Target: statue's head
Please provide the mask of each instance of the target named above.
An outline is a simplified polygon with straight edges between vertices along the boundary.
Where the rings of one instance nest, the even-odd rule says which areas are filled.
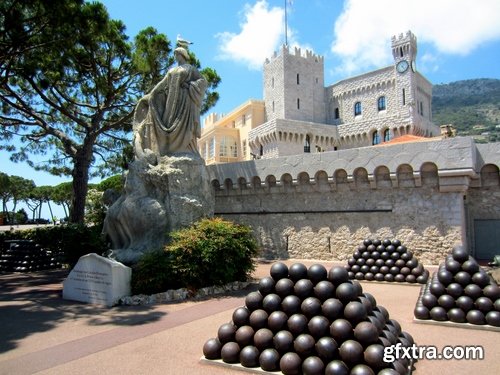
[[[179,47],[174,50],[174,56],[178,55],[183,57],[186,62],[189,62],[190,58],[188,53],[186,49],[182,47]]]

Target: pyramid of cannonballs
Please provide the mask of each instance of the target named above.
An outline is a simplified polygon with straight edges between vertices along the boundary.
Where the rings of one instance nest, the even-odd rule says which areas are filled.
[[[374,280],[378,281],[399,282],[418,283],[425,284],[429,278],[429,273],[407,248],[398,240],[375,240],[365,239],[362,243],[349,259],[346,267],[350,279],[365,280],[370,281]]]
[[[375,298],[370,293],[364,293],[358,280],[349,280],[347,269],[333,266],[328,272],[321,264],[315,264],[307,268],[304,264],[296,263],[289,266],[279,262],[272,265],[269,276],[261,279],[257,291],[249,293],[245,299],[245,306],[237,308],[232,315],[232,321],[219,327],[216,338],[209,339],[203,346],[203,352],[206,359],[241,365],[248,368],[260,368],[265,371],[280,371],[284,374],[371,374],[386,375],[407,374],[411,363],[406,358],[388,363],[383,360],[385,347],[398,344],[407,347],[414,345],[413,336],[401,330],[400,323],[389,317],[389,313],[383,306],[377,305]]]
[[[452,252],[440,266],[438,270],[424,288],[414,310],[414,314],[417,319],[431,319],[437,321],[450,321],[456,323],[468,323],[476,325],[488,325],[500,327],[500,289],[494,280],[482,269],[474,258],[470,256],[463,247],[455,247]]]

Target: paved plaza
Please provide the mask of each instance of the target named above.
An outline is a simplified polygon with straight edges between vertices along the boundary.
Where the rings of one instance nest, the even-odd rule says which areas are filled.
[[[241,371],[200,362],[203,345],[208,338],[215,337],[219,326],[230,321],[233,311],[244,304],[244,298],[255,286],[222,296],[208,298],[203,300],[145,306],[118,306],[111,308],[98,307],[61,299],[62,283],[68,272],[59,270],[27,274],[0,274],[0,374],[10,375],[31,374],[149,374],[190,374],[241,374]],[[414,374],[500,374],[500,332],[420,324],[413,322],[413,309],[420,292],[420,286],[362,282],[363,290],[372,294],[379,304],[387,308],[391,317],[397,320],[404,330],[411,334],[418,345],[434,345],[440,350],[446,346],[482,345],[485,352],[485,360],[420,360],[415,364]],[[254,275],[256,279],[267,276],[272,263],[259,263]],[[317,261],[286,260],[287,265],[300,261],[308,266],[314,263],[322,263],[328,269],[337,263]],[[436,269],[429,266],[431,273]]]

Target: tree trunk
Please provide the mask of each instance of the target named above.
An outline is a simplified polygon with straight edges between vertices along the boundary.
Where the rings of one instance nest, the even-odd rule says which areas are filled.
[[[85,144],[80,150],[79,149],[74,160],[73,177],[73,183],[72,181],[73,190],[72,207],[70,211],[70,222],[74,223],[83,224],[84,222],[85,206],[88,189],[89,173],[90,164],[92,159],[92,145],[89,146]]]

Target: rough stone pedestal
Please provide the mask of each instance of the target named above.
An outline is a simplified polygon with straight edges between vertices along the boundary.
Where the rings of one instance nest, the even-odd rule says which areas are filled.
[[[210,185],[208,173],[203,160],[199,155],[191,154],[178,154],[171,156],[164,156],[156,158],[153,154],[148,158],[139,158],[130,165],[125,185],[125,190],[123,194],[108,210],[104,225],[104,231],[111,241],[113,250],[110,256],[115,259],[126,264],[135,263],[144,253],[158,249],[164,246],[169,232],[188,226],[203,217],[213,216],[215,201],[213,191]]]

